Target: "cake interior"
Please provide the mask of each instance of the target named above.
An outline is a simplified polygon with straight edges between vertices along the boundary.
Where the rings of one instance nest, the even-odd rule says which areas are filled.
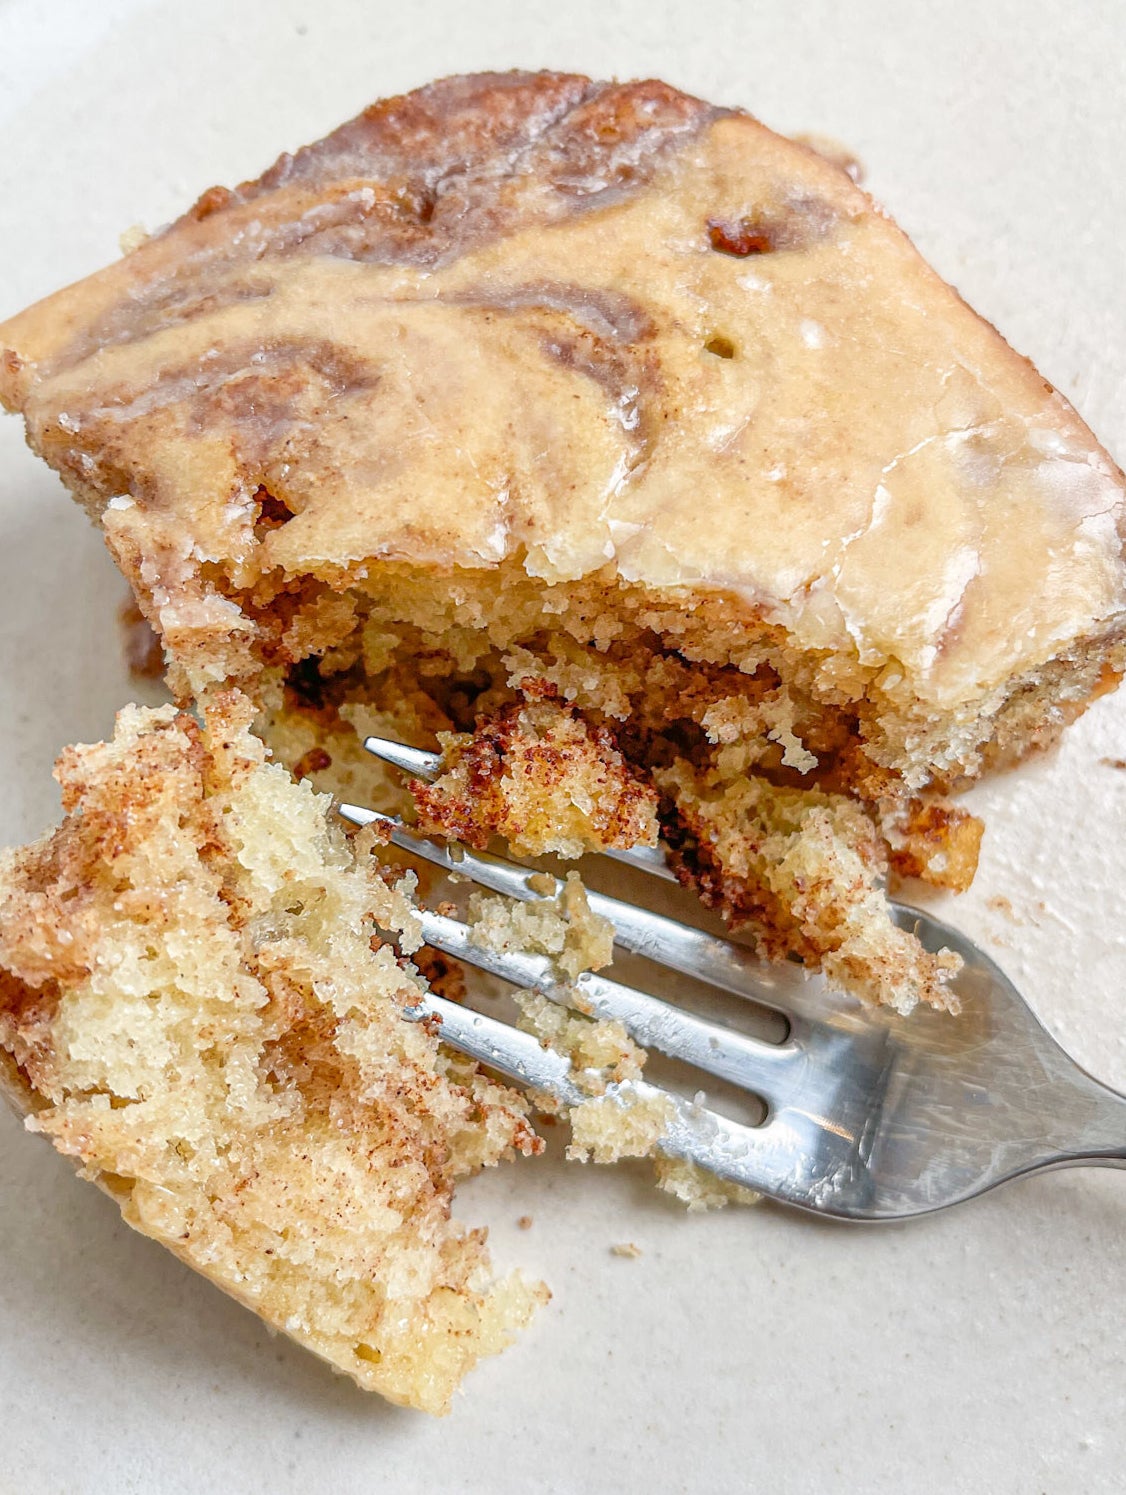
[[[380,809],[411,812],[403,784],[364,754],[360,742],[370,732],[426,748],[446,747],[453,778],[418,795],[424,829],[481,845],[496,831],[520,850],[576,852],[653,839],[652,810],[683,878],[734,923],[748,927],[768,955],[795,954],[815,968],[840,948],[838,912],[818,927],[817,898],[761,875],[777,831],[797,832],[811,815],[832,857],[815,875],[841,892],[843,876],[870,914],[881,905],[871,897],[885,876],[921,877],[935,886],[961,891],[973,879],[982,827],[948,797],[984,767],[1046,744],[1106,678],[1102,647],[1055,662],[982,709],[925,714],[919,702],[897,703],[887,677],[869,678],[857,660],[796,650],[780,630],[724,597],[663,596],[604,576],[548,586],[517,567],[430,573],[388,564],[371,565],[365,577],[305,578],[280,590],[271,582],[237,599],[256,629],[261,713],[258,728],[280,760],[327,788]],[[862,996],[909,1007],[919,998],[948,1006],[947,971],[905,937],[894,937],[901,956],[912,950],[911,973],[892,962],[876,979],[845,979]],[[515,712],[536,713],[536,735],[555,748],[521,763],[522,800],[512,801],[518,735],[499,731]],[[501,796],[486,770],[490,753],[508,788]],[[573,810],[597,805],[601,813],[576,826]],[[526,845],[538,795],[540,836]],[[755,786],[755,813],[747,820],[747,784]],[[880,925],[890,940],[891,919],[884,905]],[[604,767],[616,759],[623,767],[616,780]]]
[[[959,706],[940,708],[923,701],[891,665],[876,671],[842,652],[798,649],[780,628],[731,595],[634,587],[608,572],[565,583],[541,583],[518,563],[437,571],[372,560],[349,576],[330,571],[287,579],[273,572],[248,589],[212,579],[254,629],[252,646],[241,632],[220,664],[229,679],[263,677],[272,712],[342,715],[342,708],[388,714],[421,745],[434,746],[439,731],[471,729],[476,719],[519,697],[522,680],[545,680],[593,721],[611,727],[622,753],[643,767],[701,755],[725,771],[755,771],[782,782],[850,793],[874,810],[904,810],[916,796],[955,791],[983,771],[1048,743],[1094,696],[1117,683],[1123,643],[1102,637],[1083,640],[1043,666]],[[192,667],[191,649],[180,639],[173,662],[173,683]]]
[[[517,1275],[494,1279],[480,1230],[465,1228],[449,1214],[454,1182],[509,1155],[539,1151],[527,1102],[402,1015],[427,989],[410,956],[422,953],[408,887],[384,878],[365,837],[349,845],[327,800],[265,760],[243,701],[212,701],[204,727],[170,707],[153,713],[126,707],[111,743],[65,750],[59,766],[66,817],[55,833],[4,857],[0,870],[0,1054],[6,1091],[30,1124],[116,1199],[127,1221],[359,1384],[397,1402],[440,1414],[471,1364],[505,1346],[547,1292]]]

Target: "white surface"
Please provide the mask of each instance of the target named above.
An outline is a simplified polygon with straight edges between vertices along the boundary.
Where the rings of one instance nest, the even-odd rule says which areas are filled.
[[[1126,1219],[1126,1174],[1092,1170],[1044,1176],[943,1216],[902,1228],[828,1228],[769,1208],[687,1219],[632,1173],[525,1163],[478,1180],[460,1196],[463,1217],[491,1219],[496,1256],[545,1276],[555,1300],[516,1347],[475,1371],[449,1419],[436,1423],[366,1398],[119,1223],[115,1207],[6,1116],[0,1116],[0,1389],[3,1491],[514,1491],[1014,1492],[1100,1492],[1126,1489],[1121,1242]],[[869,183],[941,270],[1071,397],[1120,460],[1126,452],[1126,300],[1119,285],[1126,220],[1126,9],[1120,1],[949,3],[556,0],[556,4],[431,0],[424,6],[341,0],[54,1],[0,0],[0,316],[113,257],[122,228],[166,221],[208,184],[253,176],[280,150],[313,139],[374,98],[449,72],[484,66],[547,65],[622,76],[656,74],[716,100],[745,103],[776,127],[833,134],[859,152]],[[1096,706],[1058,754],[978,793],[990,824],[979,882],[950,914],[1000,958],[1067,1046],[1099,1076],[1126,1089],[1126,775],[1098,761],[1126,755],[1126,693]],[[5,717],[0,840],[37,834],[56,814],[49,764],[62,743],[101,736],[130,693],[113,618],[122,585],[93,533],[8,419],[0,423],[0,636]],[[637,1261],[609,1255],[624,1240],[643,1248]]]

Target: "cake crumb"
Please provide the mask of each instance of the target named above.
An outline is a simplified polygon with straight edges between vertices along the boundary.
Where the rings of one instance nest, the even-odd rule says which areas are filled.
[[[610,1254],[616,1257],[628,1259],[637,1259],[643,1254],[641,1248],[632,1242],[616,1243],[610,1247]]]
[[[529,1215],[523,1215],[518,1218],[517,1222],[518,1228],[524,1231],[529,1230],[533,1224],[533,1217]]]
[[[748,927],[757,937],[763,953],[776,959],[793,952],[833,985],[869,1003],[886,1005],[907,1016],[920,1001],[957,1014],[960,1000],[950,984],[963,962],[952,951],[927,952],[913,932],[897,927],[880,882],[886,870],[885,848],[870,817],[847,796],[814,789],[777,786],[761,776],[701,773],[682,759],[654,776],[674,807],[666,819],[665,836],[678,877],[737,928]]]
[[[653,1157],[676,1114],[672,1097],[658,1090],[644,1095],[619,1092],[594,1097],[571,1110],[572,1142],[567,1150],[568,1159],[603,1164],[618,1162],[625,1158]]]
[[[1121,770],[1126,770],[1126,758],[1112,757],[1102,757],[1099,761],[1101,765],[1114,769]]]
[[[914,799],[891,814],[882,817],[882,830],[888,842],[891,868],[901,877],[918,878],[936,887],[962,893],[971,886],[977,869],[984,826],[982,819],[943,798]]]
[[[314,747],[307,750],[296,762],[292,768],[293,777],[299,782],[313,774],[320,773],[332,766],[332,757],[324,748]]]
[[[986,901],[987,907],[1005,917],[1015,924],[1021,924],[1025,922],[1017,913],[1011,901],[1006,895],[996,894],[989,897]]]
[[[147,242],[152,236],[141,224],[133,224],[124,230],[119,236],[119,247],[123,256],[130,254]]]
[[[646,1057],[645,1052],[632,1039],[620,1020],[592,1019],[537,992],[519,992],[515,998],[519,1011],[517,1026],[523,1031],[534,1034],[543,1045],[570,1058],[576,1082],[592,1096],[602,1096],[609,1084],[639,1079]]]
[[[656,1180],[659,1188],[670,1194],[686,1207],[690,1214],[723,1208],[732,1203],[747,1205],[758,1203],[762,1196],[755,1191],[731,1181],[720,1178],[688,1160],[661,1155],[656,1160]]]
[[[600,969],[612,961],[613,929],[609,921],[591,910],[585,889],[577,872],[570,872],[562,884],[551,878],[548,886],[559,889],[555,896],[520,903],[500,896],[476,893],[469,898],[468,913],[473,944],[498,953],[518,952],[549,955],[565,976],[573,980],[585,971]]]
[[[416,782],[411,786],[421,831],[444,836],[483,850],[493,835],[503,836],[517,855],[536,856],[550,851],[572,859],[586,852],[657,844],[657,796],[652,786],[624,759],[608,729],[584,719],[567,703],[554,698],[556,688],[543,681],[522,681],[526,698],[480,720],[473,735],[440,734],[444,750],[443,773],[430,784]]]

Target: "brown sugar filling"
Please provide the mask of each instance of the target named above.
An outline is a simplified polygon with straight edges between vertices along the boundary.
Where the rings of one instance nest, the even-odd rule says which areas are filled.
[[[654,841],[660,829],[681,879],[775,959],[789,955],[836,974],[845,987],[876,1001],[954,1005],[945,984],[953,968],[895,929],[880,887],[889,872],[960,890],[973,880],[981,823],[942,796],[949,785],[932,780],[920,793],[878,756],[882,746],[871,698],[826,700],[826,662],[792,650],[779,630],[755,621],[734,628],[723,598],[684,611],[622,587],[580,583],[549,588],[513,571],[464,571],[438,576],[386,566],[372,579],[266,580],[232,597],[255,628],[259,730],[278,758],[300,776],[341,795],[414,816],[425,832],[483,847],[497,834],[519,855],[589,851]],[[368,731],[446,753],[445,771],[436,785],[407,787],[361,751]],[[862,950],[854,917],[861,908],[877,933]],[[798,852],[799,829],[812,826],[808,855]],[[711,806],[701,819],[697,790]],[[744,787],[757,796],[750,814]]]
[[[438,731],[470,731],[477,718],[519,698],[521,679],[546,680],[593,723],[611,728],[621,751],[641,768],[679,756],[743,758],[743,766],[785,783],[810,785],[852,795],[880,813],[904,810],[916,796],[954,792],[983,772],[1050,743],[1096,694],[1113,687],[1119,672],[1105,664],[1106,643],[1069,650],[1027,677],[988,713],[930,713],[849,659],[794,647],[783,630],[722,593],[696,598],[688,609],[681,594],[637,587],[600,573],[571,583],[547,584],[529,576],[518,559],[488,568],[431,572],[385,561],[352,577],[329,569],[291,579],[271,572],[251,587],[237,588],[216,562],[204,568],[213,592],[234,602],[253,630],[243,683],[256,695],[284,692],[287,709],[310,713],[354,703],[393,713],[418,744],[434,748]]]
[[[751,772],[781,786],[848,794],[895,828],[900,870],[948,886],[967,886],[975,863],[966,812],[934,799],[958,782],[933,779],[919,797],[897,769],[879,761],[889,746],[872,698],[826,700],[818,674],[832,663],[788,649],[782,632],[761,621],[732,629],[723,598],[687,614],[619,586],[541,587],[517,570],[468,571],[435,577],[383,566],[378,587],[362,583],[337,592],[323,579],[263,583],[236,601],[255,625],[266,712],[261,726],[285,760],[307,772],[330,772],[337,757],[327,739],[321,746],[333,765],[306,758],[287,745],[287,730],[305,726],[329,737],[347,736],[349,717],[380,716],[411,745],[435,749],[441,733],[473,731],[477,723],[521,701],[553,693],[590,724],[590,730],[643,774],[680,760],[728,776]],[[960,850],[950,869],[941,869],[919,849],[919,836],[935,851],[956,837]],[[1044,736],[1052,734],[1058,701],[1045,711]]]
[[[530,576],[519,562],[435,572],[386,562],[287,578],[274,570],[239,588],[219,564],[207,565],[207,585],[235,606],[244,624],[237,645],[248,657],[243,683],[261,706],[257,727],[279,760],[318,786],[380,809],[413,815],[425,832],[483,847],[497,834],[519,855],[568,854],[655,841],[659,828],[681,879],[772,957],[795,956],[861,996],[909,1009],[918,999],[951,1007],[950,966],[897,929],[881,888],[890,875],[961,892],[974,879],[982,833],[981,821],[947,798],[984,770],[1046,744],[1108,681],[1105,649],[1074,648],[1008,691],[992,713],[930,715],[849,657],[797,648],[784,631],[730,596],[636,588],[608,574],[552,585]],[[442,779],[414,793],[361,750],[368,732],[447,753]],[[811,834],[802,853],[791,813],[796,804]]]

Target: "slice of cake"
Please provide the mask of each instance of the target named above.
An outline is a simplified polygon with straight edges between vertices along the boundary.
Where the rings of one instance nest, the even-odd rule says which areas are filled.
[[[738,111],[710,107],[660,83],[600,84],[563,74],[456,77],[382,104],[234,190],[218,189],[117,263],[0,327],[0,399],[24,415],[29,438],[96,518],[165,648],[173,687],[184,699],[234,682],[256,700],[260,727],[283,759],[357,795],[388,793],[362,776],[355,732],[370,724],[426,747],[552,689],[579,719],[643,778],[664,774],[663,822],[673,841],[699,819],[682,786],[707,784],[710,807],[743,805],[749,783],[851,798],[875,825],[893,867],[955,887],[972,877],[979,828],[942,798],[981,772],[1045,743],[1122,672],[1126,631],[1123,477],[1064,399],[946,286],[844,170]],[[833,909],[775,878],[770,945],[798,925],[822,930]],[[613,832],[587,818],[558,831],[563,850]],[[537,822],[527,793],[516,818]]]
[[[121,712],[113,743],[67,749],[57,765],[67,817],[53,835],[4,857],[0,870],[0,1071],[6,1092],[29,1122],[117,1200],[125,1218],[251,1309],[369,1389],[400,1403],[442,1413],[460,1379],[479,1357],[502,1349],[547,1293],[517,1276],[492,1281],[482,1230],[468,1230],[449,1217],[453,1182],[514,1152],[538,1150],[523,1097],[497,1084],[401,1014],[427,990],[407,957],[419,947],[418,925],[404,891],[385,882],[361,840],[355,853],[335,824],[328,801],[264,760],[262,745],[247,732],[247,706],[229,696],[214,699],[204,728],[174,710]]]

